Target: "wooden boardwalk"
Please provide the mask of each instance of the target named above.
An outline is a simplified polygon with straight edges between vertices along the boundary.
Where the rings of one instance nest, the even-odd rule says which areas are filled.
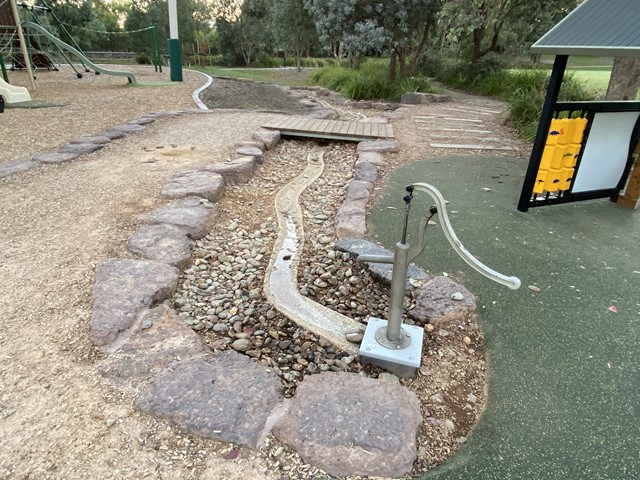
[[[355,141],[396,138],[392,126],[388,124],[315,119],[302,116],[292,116],[282,115],[267,123],[261,126],[268,129],[279,130],[283,135],[340,140]]]

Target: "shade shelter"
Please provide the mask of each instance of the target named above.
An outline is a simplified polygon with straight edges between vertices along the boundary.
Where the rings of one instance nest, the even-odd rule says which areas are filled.
[[[526,211],[532,207],[608,197],[616,201],[627,183],[633,162],[634,151],[640,137],[640,101],[557,102],[569,55],[619,57],[640,55],[640,3],[636,0],[586,0],[532,46],[531,52],[535,54],[554,54],[555,59],[537,133],[517,210]]]

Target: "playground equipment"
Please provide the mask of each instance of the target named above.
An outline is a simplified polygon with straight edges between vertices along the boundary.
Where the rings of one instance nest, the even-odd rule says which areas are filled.
[[[381,255],[359,255],[356,261],[361,262],[393,264],[389,318],[388,322],[380,318],[370,317],[361,345],[359,353],[362,360],[384,368],[403,378],[414,376],[420,365],[424,330],[418,326],[402,325],[402,313],[409,263],[423,252],[426,245],[426,229],[431,218],[436,214],[440,214],[440,223],[447,239],[455,251],[464,261],[481,274],[496,282],[516,291],[522,283],[519,278],[506,276],[486,266],[467,251],[457,237],[448,218],[445,200],[436,188],[426,183],[416,183],[407,187],[408,194],[404,198],[405,204],[403,228],[401,240],[395,246],[394,254],[389,256]],[[436,201],[436,206],[432,206],[427,213],[423,214],[419,223],[417,245],[412,247],[407,242],[407,232],[410,207],[414,191],[420,191],[428,194]]]
[[[23,3],[18,4],[13,0],[0,0],[0,55],[9,52],[12,62],[12,69],[27,68],[32,78],[31,66],[57,70],[53,57],[58,54],[58,63],[67,62],[79,78],[83,77],[69,57],[69,53],[76,57],[86,72],[91,72],[90,68],[94,70],[97,75],[102,73],[115,76],[123,76],[128,78],[129,83],[137,84],[135,75],[131,72],[103,68],[93,63],[85,56],[64,26],[47,5],[42,6],[33,6]],[[40,19],[39,14],[50,14],[59,31],[63,32],[67,41],[62,40],[51,33],[46,27],[44,21]],[[17,9],[19,4],[30,20],[21,21]]]
[[[2,79],[0,79],[0,97],[2,97],[7,104],[23,102],[31,100],[30,94],[26,88],[12,85],[6,82]]]

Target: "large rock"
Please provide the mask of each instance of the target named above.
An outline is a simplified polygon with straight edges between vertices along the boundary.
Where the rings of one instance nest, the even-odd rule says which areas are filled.
[[[92,144],[105,145],[111,142],[111,138],[104,136],[86,136],[78,138],[70,140],[70,144]]]
[[[129,238],[128,245],[129,249],[132,253],[137,254],[148,260],[153,260],[168,264],[176,267],[182,269],[186,267],[190,260],[191,248],[191,244],[186,234],[178,228],[170,225],[146,225],[141,227]]]
[[[353,238],[364,238],[366,234],[366,208],[373,185],[371,183],[357,180],[352,180],[349,185],[346,196],[336,215],[336,234],[338,239]]]
[[[198,197],[189,197],[166,206],[154,210],[148,213],[137,216],[137,220],[145,223],[154,224],[163,224],[172,225],[183,231],[192,239],[199,239],[207,235],[214,226],[218,211],[218,206]]]
[[[168,198],[181,198],[191,196],[198,196],[206,199],[212,202],[216,202],[221,198],[224,193],[224,180],[222,176],[214,172],[200,171],[184,171],[176,174],[161,190],[161,197]]]
[[[399,151],[399,149],[396,140],[374,140],[372,141],[365,141],[359,142],[357,149],[358,153],[366,152],[389,153],[395,153]]]
[[[417,92],[407,92],[403,94],[402,94],[401,98],[400,103],[405,104],[410,104],[414,105],[421,104],[423,100],[423,97],[421,93]]]
[[[160,305],[150,310],[144,308],[138,315],[130,336],[114,351],[110,352],[100,364],[98,370],[101,374],[115,384],[122,387],[139,388],[159,374],[167,367],[176,361],[200,359],[210,350],[200,336],[182,321],[178,317],[175,311],[164,305]]]
[[[265,146],[264,143],[255,141],[240,141],[235,143],[235,147],[237,148],[246,147],[253,147],[258,148],[263,151],[265,150]]]
[[[56,164],[68,162],[77,159],[80,155],[80,153],[68,153],[52,152],[36,154],[32,159],[32,160],[36,162],[52,164]]]
[[[123,124],[112,127],[108,130],[113,130],[123,132],[128,134],[131,133],[136,133],[141,132],[145,130],[145,127],[141,125],[135,124]]]
[[[117,130],[107,130],[102,132],[95,134],[96,137],[106,137],[110,139],[110,140],[114,140],[122,138],[126,136],[126,132]]]
[[[417,322],[421,323],[444,324],[456,324],[468,319],[476,312],[476,301],[474,295],[463,286],[444,276],[437,276],[417,290],[415,309],[408,311],[408,316]]]
[[[386,166],[387,162],[384,159],[383,155],[377,152],[362,152],[358,154],[358,161],[367,162],[377,166]]]
[[[310,112],[305,115],[308,117],[318,119],[323,119],[332,120],[338,118],[338,112],[332,108],[320,107],[314,107]]]
[[[257,449],[266,435],[267,420],[274,409],[283,399],[283,388],[277,376],[244,355],[228,350],[200,360],[181,362],[168,369],[134,402],[137,409],[152,415],[169,420],[188,433],[225,442],[231,442]]]
[[[360,239],[346,239],[335,242],[335,248],[340,251],[347,252],[356,258],[362,254],[385,256],[392,256],[392,252],[381,246],[368,240]],[[410,263],[407,270],[407,278],[406,289],[408,290],[422,286],[432,279],[431,275],[413,263]],[[393,265],[381,263],[363,263],[375,279],[387,285],[391,284]]]
[[[95,283],[92,291],[94,302],[90,330],[91,339],[95,345],[104,346],[114,342],[120,333],[130,328],[135,320],[137,312],[144,307],[149,307],[173,295],[176,288],[179,275],[179,269],[162,263],[144,260],[116,259],[110,259],[102,262],[97,267]]]
[[[26,171],[36,167],[38,163],[34,161],[29,159],[28,160],[22,159],[24,160],[18,160],[7,162],[0,164],[0,178],[6,177],[15,173]]]
[[[255,147],[244,146],[242,147],[236,147],[236,155],[240,157],[244,157],[248,156],[252,157],[259,163],[263,163],[264,158],[264,154],[262,149]]]
[[[276,130],[260,129],[253,132],[252,135],[252,139],[264,144],[267,150],[271,150],[279,144],[281,140],[281,136],[279,131]]]
[[[224,179],[226,185],[235,185],[249,182],[254,176],[258,161],[255,156],[244,156],[227,162],[210,164],[202,167],[202,171],[212,172],[221,175]],[[261,151],[257,148],[253,148],[259,152]]]
[[[356,161],[355,166],[354,179],[372,183],[374,183],[378,180],[378,170],[376,166],[366,161],[360,159]]]
[[[103,148],[104,146],[103,144],[89,143],[77,143],[75,144],[69,144],[62,147],[57,150],[61,153],[69,153],[73,154],[82,155],[92,153]]]
[[[305,462],[319,468],[334,476],[369,476],[400,477],[409,472],[417,455],[416,438],[422,419],[419,402],[415,394],[396,382],[375,380],[354,374],[329,372],[318,375],[307,376],[298,386],[296,394],[289,407],[289,412],[273,431],[276,437],[299,453]]]

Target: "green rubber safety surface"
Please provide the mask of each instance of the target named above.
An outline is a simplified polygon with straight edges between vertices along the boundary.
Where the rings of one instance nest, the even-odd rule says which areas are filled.
[[[423,479],[546,479],[601,479],[622,480],[640,478],[640,212],[615,205],[607,199],[531,209],[526,214],[515,210],[526,169],[526,160],[475,156],[438,158],[403,166],[386,176],[384,191],[372,208],[368,219],[370,238],[390,248],[401,238],[405,186],[413,182],[431,183],[447,198],[450,220],[462,244],[488,266],[503,274],[519,276],[523,285],[515,292],[492,282],[471,269],[451,249],[439,225],[427,228],[427,248],[415,262],[434,274],[447,273],[477,295],[480,323],[485,334],[489,391],[487,409],[468,441],[447,463],[422,475]],[[418,215],[434,203],[429,196],[418,191],[414,197],[409,231],[415,237]],[[539,292],[532,291],[528,286],[539,287]]]

